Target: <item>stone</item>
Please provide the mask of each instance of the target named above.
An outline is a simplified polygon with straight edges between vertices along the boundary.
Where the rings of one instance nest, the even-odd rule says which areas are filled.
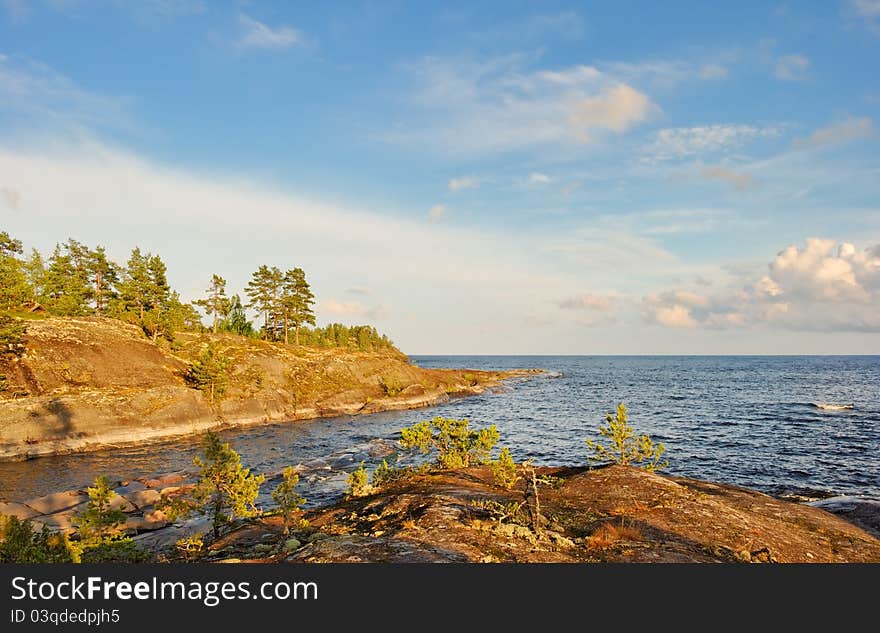
[[[135,481],[131,482],[126,482],[121,486],[114,489],[117,495],[125,496],[127,497],[133,493],[142,491],[146,489],[145,485],[139,481]]]
[[[142,483],[148,488],[166,488],[166,487],[181,483],[186,479],[183,473],[171,473],[164,476],[142,480]]]
[[[73,518],[74,512],[70,511],[63,511],[58,513],[39,517],[39,520],[50,529],[57,531],[70,532],[74,531]]]
[[[25,505],[31,508],[40,514],[45,514],[49,515],[66,510],[78,505],[87,500],[87,495],[79,491],[67,491],[65,492],[55,493],[24,502]]]
[[[39,515],[41,513],[28,506],[20,503],[9,502],[11,503],[0,503],[0,515],[13,516],[21,520],[32,518]]]
[[[300,548],[302,545],[301,541],[295,538],[290,538],[285,541],[284,546],[284,552],[292,552]]]
[[[139,533],[141,532],[150,531],[161,529],[167,526],[168,522],[164,517],[164,513],[159,511],[143,516],[132,516],[128,517],[122,527],[125,530],[133,530]]]
[[[160,492],[152,489],[144,489],[146,490],[136,491],[124,495],[124,498],[133,505],[138,508],[142,508],[153,505],[161,498]]]
[[[114,510],[118,510],[126,513],[133,512],[136,510],[135,506],[125,498],[118,495],[116,495],[109,501],[109,507]]]

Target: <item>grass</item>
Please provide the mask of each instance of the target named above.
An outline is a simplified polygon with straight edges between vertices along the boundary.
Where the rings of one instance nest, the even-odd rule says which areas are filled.
[[[587,539],[587,545],[589,549],[605,549],[624,542],[639,541],[642,537],[641,532],[635,527],[606,522],[600,525]]]

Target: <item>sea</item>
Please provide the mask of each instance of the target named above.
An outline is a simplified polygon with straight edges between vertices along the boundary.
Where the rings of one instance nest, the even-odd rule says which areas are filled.
[[[413,356],[412,363],[429,368],[466,368],[492,370],[540,368],[546,373],[507,381],[502,388],[421,409],[288,422],[221,432],[253,471],[274,475],[290,464],[302,471],[300,491],[313,506],[343,495],[348,474],[363,462],[368,471],[385,459],[395,465],[411,465],[425,457],[400,451],[397,440],[401,428],[435,416],[468,418],[474,428],[497,424],[501,445],[509,448],[517,461],[531,458],[540,465],[587,465],[587,439],[600,439],[598,428],[621,401],[627,407],[631,427],[665,445],[669,465],[665,473],[744,486],[783,498],[807,501],[843,496],[880,501],[880,356]],[[181,471],[192,472],[199,439],[192,437],[144,445],[0,464],[0,501],[18,501],[89,484],[99,473],[123,481]],[[267,482],[260,498],[268,503],[270,486]]]

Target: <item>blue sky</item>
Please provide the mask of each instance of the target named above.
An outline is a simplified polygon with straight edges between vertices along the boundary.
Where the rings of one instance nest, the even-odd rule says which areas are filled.
[[[317,293],[319,321],[370,322],[412,353],[880,353],[880,80],[880,1],[733,3],[721,8],[700,2],[309,3],[177,0],[0,0],[0,226],[43,252],[69,236],[106,247],[121,262],[135,244],[165,256],[173,283],[185,298],[196,298],[215,272],[240,291],[259,264],[305,268]]]

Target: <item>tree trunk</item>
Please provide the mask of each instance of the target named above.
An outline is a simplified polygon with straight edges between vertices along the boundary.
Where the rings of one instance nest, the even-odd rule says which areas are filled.
[[[299,347],[299,323],[298,323],[296,324],[295,325],[295,345]]]
[[[96,302],[96,315],[100,316],[103,310],[101,286],[102,286],[102,275],[99,270],[96,274],[96,294],[95,298]]]
[[[284,316],[284,342],[286,345],[289,344],[289,328],[288,324],[289,320],[287,311],[285,311]]]

